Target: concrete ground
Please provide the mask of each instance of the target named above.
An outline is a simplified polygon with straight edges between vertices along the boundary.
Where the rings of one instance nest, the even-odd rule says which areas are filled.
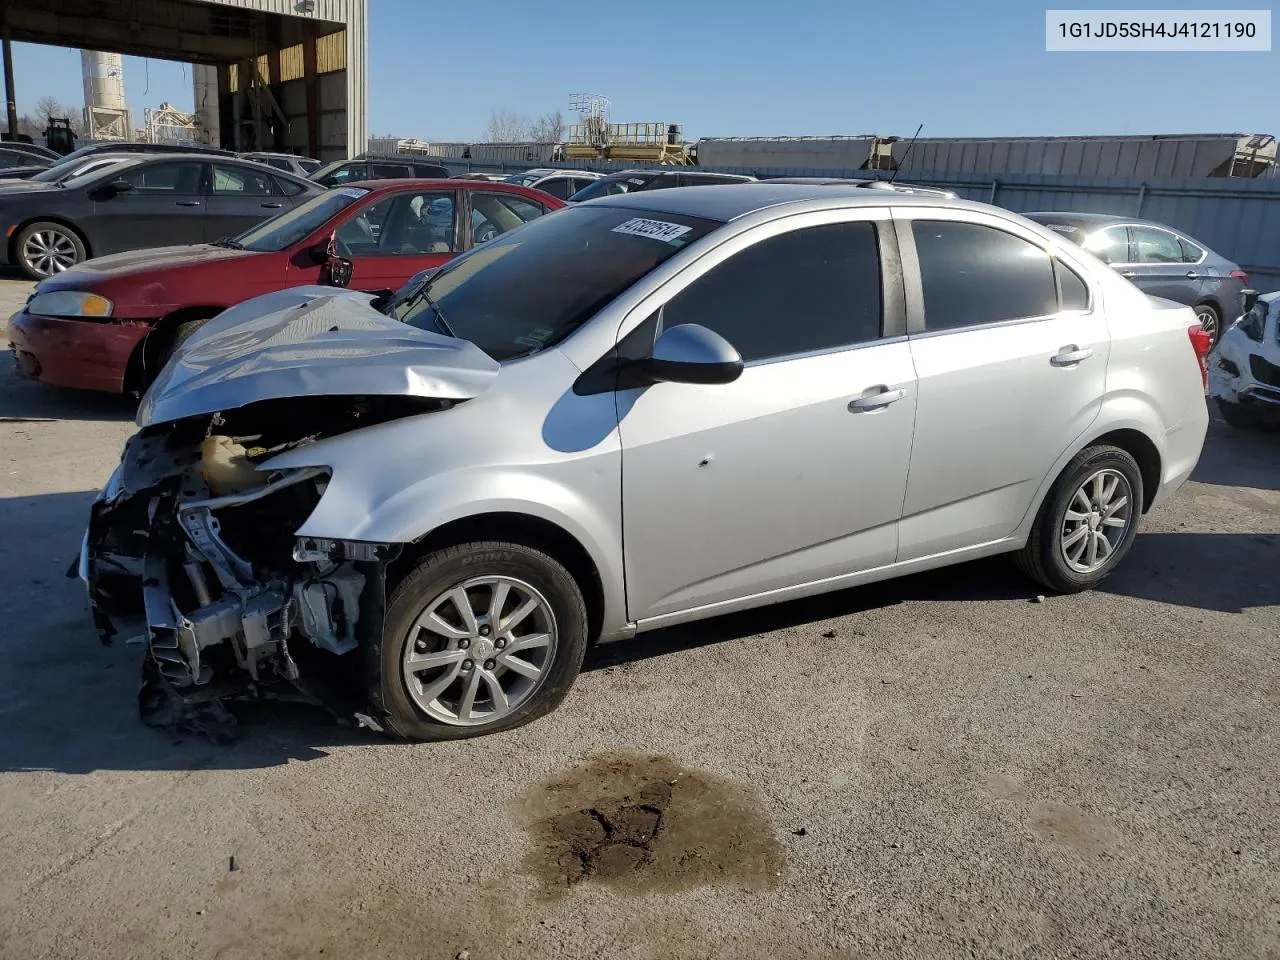
[[[98,645],[78,583],[65,578],[95,489],[105,480],[130,429],[128,403],[21,383],[6,360],[0,367],[0,853],[0,956],[7,958],[572,958],[1083,957],[1280,958],[1280,652],[1280,446],[1276,437],[1238,435],[1216,421],[1195,481],[1149,520],[1130,557],[1099,593],[1043,600],[1002,561],[984,562],[655,634],[596,651],[567,701],[553,716],[509,734],[454,744],[404,746],[334,724],[317,710],[277,704],[241,711],[241,739],[227,747],[143,728],[135,713],[138,647]],[[0,295],[17,304],[28,286],[8,280]]]

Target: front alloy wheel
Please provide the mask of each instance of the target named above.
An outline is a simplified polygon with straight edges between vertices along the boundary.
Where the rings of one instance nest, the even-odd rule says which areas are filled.
[[[23,231],[17,242],[20,264],[28,275],[36,279],[42,279],[64,271],[86,258],[83,245],[75,234],[62,225],[50,223],[36,223]]]
[[[483,725],[500,719],[528,700],[542,683],[555,656],[557,631],[554,613],[541,593],[524,581],[502,575],[472,578],[432,599],[414,623],[404,645],[402,676],[415,706],[440,723],[459,725]]]
[[[407,740],[457,739],[514,728],[545,714],[561,702],[579,672],[587,645],[587,610],[580,587],[564,565],[544,551],[522,544],[497,541],[473,541],[441,549],[424,556],[396,585],[389,598],[369,689],[369,701],[389,734]]]

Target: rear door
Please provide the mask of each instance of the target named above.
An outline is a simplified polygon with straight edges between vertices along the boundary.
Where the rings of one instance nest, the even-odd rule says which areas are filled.
[[[410,277],[422,270],[442,265],[463,249],[459,228],[460,199],[456,190],[406,190],[383,196],[350,218],[336,231],[339,252],[354,264],[350,289],[372,292],[395,291]]]
[[[288,206],[275,178],[268,169],[215,161],[212,165],[212,178],[205,222],[205,239],[210,242],[240,233],[262,220],[276,215]]]
[[[1121,271],[1148,294],[1187,304],[1194,304],[1199,297],[1201,273],[1184,262],[1184,253],[1177,236],[1168,231],[1145,225],[1133,225],[1129,227],[1136,259]]]
[[[900,207],[893,211],[903,252],[912,361],[919,381],[915,434],[901,526],[899,560],[906,561],[996,541],[1011,535],[1033,504],[1034,496],[1053,464],[1097,416],[1104,391],[1110,343],[1105,321],[1081,273],[1047,250],[1040,235],[995,215],[956,210]]]
[[[96,255],[141,248],[200,243],[205,237],[206,194],[205,187],[209,174],[209,164],[201,160],[168,158],[148,161],[128,167],[111,180],[121,180],[129,184],[130,190],[113,194],[104,188],[93,191],[92,210],[84,225],[92,249]]]

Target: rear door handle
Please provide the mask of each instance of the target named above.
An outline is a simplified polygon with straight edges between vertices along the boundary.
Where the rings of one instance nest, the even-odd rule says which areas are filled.
[[[265,202],[261,204],[262,208],[274,209],[278,209],[282,208],[283,204],[279,202]]]
[[[905,397],[906,393],[904,389],[890,390],[882,385],[877,392],[862,396],[849,402],[848,410],[855,413],[881,409]]]
[[[1197,271],[1191,270],[1186,273],[1185,276],[1188,279],[1195,279],[1200,277],[1200,275]]]
[[[1135,278],[1138,274],[1134,271],[1121,271],[1121,276],[1131,279]]]
[[[176,205],[187,207],[196,207],[201,205],[201,201],[187,200],[176,201]]]
[[[1050,358],[1050,363],[1055,366],[1064,367],[1078,364],[1092,355],[1092,349],[1087,348],[1081,349],[1072,344],[1060,349],[1058,353]]]

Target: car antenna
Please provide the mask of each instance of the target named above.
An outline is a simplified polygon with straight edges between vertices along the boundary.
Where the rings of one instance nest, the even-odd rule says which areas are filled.
[[[903,156],[903,163],[894,169],[888,181],[892,185],[898,173],[906,163],[917,139],[923,127],[923,122],[918,127],[909,144]]]

